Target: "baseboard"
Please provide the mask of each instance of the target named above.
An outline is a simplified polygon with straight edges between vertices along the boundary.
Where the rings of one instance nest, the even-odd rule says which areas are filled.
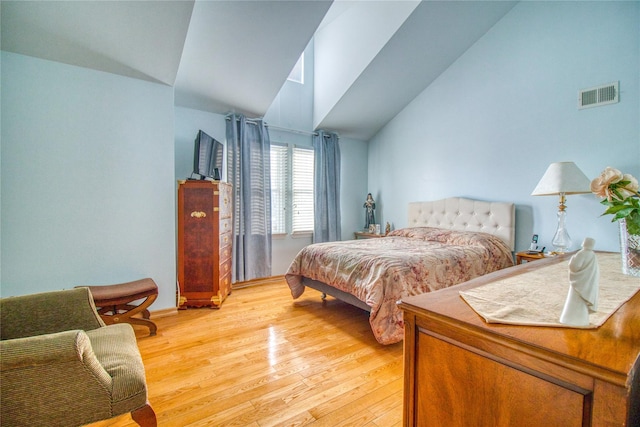
[[[157,310],[151,311],[150,310],[151,318],[154,319],[176,315],[178,314],[178,310],[176,306],[171,308]]]
[[[254,286],[270,284],[284,281],[284,274],[279,276],[274,276],[266,278],[261,278],[243,282],[237,282],[232,285],[232,289],[239,289]]]
[[[250,281],[236,283],[232,284],[232,289],[239,289],[254,286],[270,284],[284,281],[284,274],[279,276],[274,276],[266,278],[255,279]],[[154,319],[176,315],[178,314],[178,310],[176,306],[171,308],[156,310],[150,310],[151,318]]]

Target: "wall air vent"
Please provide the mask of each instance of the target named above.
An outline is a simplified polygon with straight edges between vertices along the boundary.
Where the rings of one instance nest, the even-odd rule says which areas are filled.
[[[619,102],[619,82],[614,82],[608,84],[581,90],[579,91],[578,108],[581,109],[611,104]]]

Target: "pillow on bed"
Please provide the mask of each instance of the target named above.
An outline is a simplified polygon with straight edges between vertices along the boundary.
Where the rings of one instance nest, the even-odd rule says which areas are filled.
[[[484,247],[497,245],[506,248],[505,243],[499,238],[490,234],[482,232],[462,231],[439,228],[431,227],[412,227],[393,230],[387,236],[396,236],[421,239],[427,241],[432,241],[447,244],[463,246],[480,246]]]

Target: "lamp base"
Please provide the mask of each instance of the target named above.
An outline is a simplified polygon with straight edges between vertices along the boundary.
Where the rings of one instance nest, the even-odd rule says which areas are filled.
[[[566,212],[563,208],[565,207],[562,202],[557,215],[558,217],[558,223],[556,232],[552,241],[552,243],[554,246],[554,251],[558,253],[565,253],[570,249],[572,245],[572,241],[566,229],[565,224]]]

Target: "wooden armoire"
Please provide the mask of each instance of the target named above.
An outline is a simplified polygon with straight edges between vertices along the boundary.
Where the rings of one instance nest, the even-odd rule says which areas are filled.
[[[204,180],[179,181],[178,192],[178,279],[179,285],[178,308],[211,306],[218,309],[231,291],[232,236],[232,186],[225,182]]]

